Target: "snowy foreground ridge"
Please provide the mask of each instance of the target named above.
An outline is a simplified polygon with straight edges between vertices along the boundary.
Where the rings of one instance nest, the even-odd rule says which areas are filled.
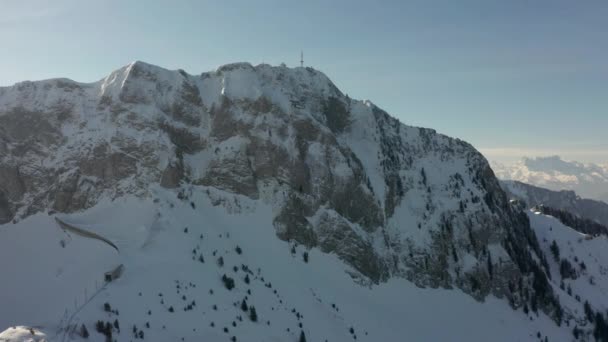
[[[471,145],[427,129],[405,126],[370,102],[354,100],[343,94],[324,74],[313,69],[231,64],[201,75],[167,70],[137,61],[96,83],[84,84],[64,79],[20,83],[0,90],[0,257],[3,273],[0,294],[0,340],[89,340],[210,341],[473,341],[592,340],[603,333],[607,290],[605,237],[589,239],[552,218],[526,211],[510,203],[485,159]],[[122,265],[123,272],[118,279],[106,283],[104,275]]]

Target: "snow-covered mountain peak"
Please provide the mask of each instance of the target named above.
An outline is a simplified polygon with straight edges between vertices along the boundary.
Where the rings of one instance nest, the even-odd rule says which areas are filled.
[[[43,82],[5,88],[0,95],[0,223],[17,223],[37,213],[74,215],[129,196],[154,207],[159,185],[164,198],[178,197],[181,209],[196,210],[200,206],[220,217],[243,214],[254,208],[267,208],[263,221],[284,244],[331,254],[347,265],[346,272],[355,282],[371,286],[393,279],[406,279],[420,287],[458,288],[479,301],[492,296],[506,299],[514,309],[532,304],[557,322],[563,319],[558,300],[545,275],[544,257],[525,214],[511,206],[484,157],[469,144],[425,128],[406,126],[371,102],[351,99],[339,90],[324,74],[314,69],[235,63],[195,76],[180,70],[173,71],[136,61],[91,84],[71,83],[67,86],[48,86]],[[152,234],[159,228],[146,221],[140,230]],[[176,222],[170,199],[163,213]]]

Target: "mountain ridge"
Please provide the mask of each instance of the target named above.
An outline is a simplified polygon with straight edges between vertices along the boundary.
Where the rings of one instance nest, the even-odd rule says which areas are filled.
[[[565,210],[573,214],[599,223],[605,226],[608,225],[608,204],[602,201],[582,198],[573,191],[569,190],[554,191],[517,181],[501,181],[502,186],[509,196],[523,201],[530,207],[544,205],[558,209]]]
[[[277,238],[288,243],[334,255],[351,268],[347,273],[359,284],[373,287],[392,278],[403,278],[420,287],[458,289],[480,301],[492,296],[506,300],[513,308],[531,307],[544,312],[559,325],[566,318],[549,278],[548,262],[525,213],[510,204],[486,159],[468,143],[438,133],[434,130],[407,126],[370,102],[350,99],[322,73],[310,68],[290,68],[236,63],[196,76],[135,62],[111,73],[99,82],[85,85],[54,80],[25,83],[0,90],[0,190],[0,218],[17,223],[37,213],[80,213],[97,207],[101,202],[132,196],[149,200],[154,195],[153,186],[160,185],[186,203],[194,197],[208,196],[212,204],[239,213],[238,196],[272,207],[272,224]],[[234,198],[209,195],[211,189],[233,194]],[[201,201],[190,201],[193,210]]]

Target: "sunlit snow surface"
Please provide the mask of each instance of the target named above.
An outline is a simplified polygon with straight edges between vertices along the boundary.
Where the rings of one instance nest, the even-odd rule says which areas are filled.
[[[294,255],[289,244],[276,238],[272,222],[272,208],[257,201],[208,188],[194,187],[188,200],[179,200],[174,192],[157,188],[150,199],[125,198],[101,203],[83,213],[59,216],[66,221],[97,233],[114,241],[120,247],[120,254],[103,243],[63,232],[51,217],[40,213],[18,223],[0,226],[0,257],[3,275],[0,284],[0,328],[21,325],[38,327],[52,340],[61,340],[63,334],[58,334],[62,318],[71,316],[77,306],[79,310],[70,324],[86,324],[90,333],[89,341],[103,341],[104,337],[93,329],[96,320],[119,321],[122,330],[113,334],[120,341],[133,339],[133,325],[144,332],[146,341],[229,341],[233,335],[240,341],[297,341],[302,329],[308,341],[353,341],[355,334],[358,341],[533,341],[539,331],[551,341],[569,341],[572,327],[558,327],[544,315],[526,314],[511,309],[505,301],[490,297],[483,304],[458,290],[421,289],[404,280],[394,279],[378,286],[368,287],[356,284],[348,273],[350,268],[333,256],[311,249],[308,264],[303,259],[304,247],[298,246]],[[600,269],[606,262],[605,239],[586,240],[552,218],[529,213],[540,241],[556,239],[566,256],[570,249],[586,262],[589,272],[596,272],[597,287],[588,288],[584,276],[572,284],[574,292],[583,291],[601,302],[606,283]],[[126,267],[123,276],[110,284],[84,306],[85,290],[88,298],[103,281],[103,273],[121,263]],[[253,323],[240,306],[245,296],[249,306],[255,306],[259,320]],[[234,279],[237,286],[229,292],[220,280],[223,273]],[[564,292],[560,292],[560,299],[573,309],[581,306]],[[245,284],[242,264],[251,271],[249,284]],[[103,305],[106,301],[118,315],[104,312]],[[225,264],[221,268],[216,261],[221,255]],[[60,244],[61,239],[67,242],[64,249]],[[65,336],[77,340],[78,335]],[[235,252],[238,245],[243,254]],[[193,309],[184,311],[190,303]]]
[[[14,326],[16,327],[11,327],[0,333],[0,341],[5,342],[43,342],[48,341],[47,336],[42,332],[38,329],[22,326]]]

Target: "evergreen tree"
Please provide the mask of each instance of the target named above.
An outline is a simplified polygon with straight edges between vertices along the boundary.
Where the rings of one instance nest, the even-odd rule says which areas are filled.
[[[225,274],[224,274],[221,279],[225,286],[228,290],[232,290],[235,286],[235,284],[234,279],[233,279]]]
[[[538,309],[537,295],[535,293],[531,298],[531,308],[533,312],[537,313]]]
[[[455,263],[457,263],[459,260],[458,256],[456,252],[456,250],[454,246],[452,246],[452,255]]]
[[[491,279],[493,278],[493,267],[491,255],[492,254],[488,254],[487,264],[488,274]]]
[[[585,301],[584,305],[584,311],[587,318],[589,322],[593,323],[594,321],[594,314],[593,310],[590,305],[588,301]]]
[[[96,331],[103,334],[105,330],[105,326],[103,321],[99,320],[96,323]]]
[[[112,341],[112,325],[110,322],[106,322],[105,325],[103,334],[106,336],[106,341]]]
[[[573,336],[574,336],[576,340],[578,340],[580,335],[580,331],[578,327],[579,326],[575,326],[573,330]]]
[[[245,312],[247,312],[249,308],[247,304],[246,300],[243,300],[241,304],[241,310]]]
[[[597,311],[596,316],[596,324],[594,334],[595,335],[597,340],[600,341],[608,341],[608,324],[605,320],[603,314]]]
[[[299,340],[299,342],[306,342],[306,339],[305,334],[302,330],[301,332]]]
[[[559,262],[560,258],[560,255],[559,246],[557,245],[555,240],[554,239],[550,247],[550,249],[555,261],[558,262]]]
[[[426,187],[427,183],[427,178],[426,173],[424,168],[422,168],[421,171],[422,182]]]
[[[251,321],[256,322],[257,322],[258,319],[256,310],[254,306],[250,306],[250,312],[249,316]]]
[[[81,326],[80,333],[81,337],[82,337],[86,339],[89,337],[89,333],[85,325],[83,323]]]
[[[562,277],[562,278],[567,279],[567,278],[576,279],[577,275],[575,270],[567,259],[562,259],[561,263],[560,264],[560,273]]]

